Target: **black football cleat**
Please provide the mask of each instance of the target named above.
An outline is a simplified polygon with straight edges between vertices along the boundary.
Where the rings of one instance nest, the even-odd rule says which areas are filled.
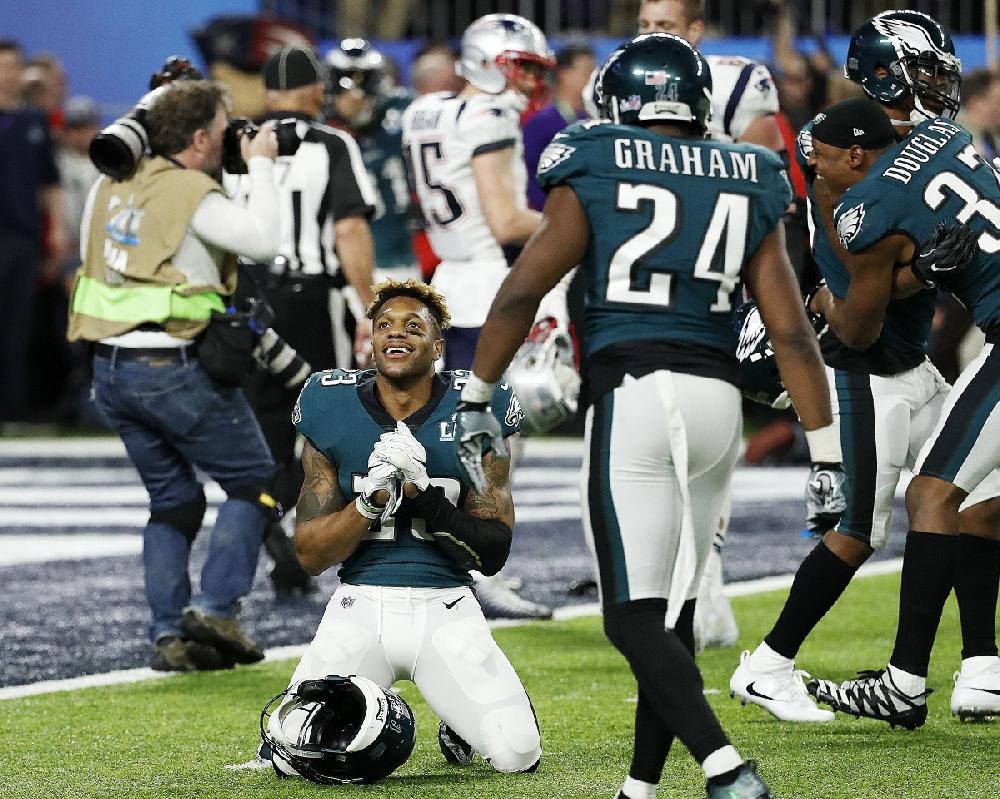
[[[461,737],[442,720],[439,725],[438,740],[440,749],[447,762],[459,766],[467,766],[472,763],[475,752],[472,746]]]
[[[830,706],[834,709],[858,717],[870,718],[887,722],[892,729],[898,726],[912,730],[923,725],[927,717],[926,697],[932,692],[928,690],[915,696],[906,695],[894,684],[888,669],[858,671],[858,677],[838,684],[827,680],[812,680],[806,687],[817,700]]]

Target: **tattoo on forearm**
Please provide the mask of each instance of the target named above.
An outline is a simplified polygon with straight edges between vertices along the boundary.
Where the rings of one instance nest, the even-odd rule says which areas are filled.
[[[335,474],[326,459],[307,444],[303,454],[304,482],[296,506],[296,523],[299,524],[342,509],[345,503],[337,482]]]
[[[473,491],[469,493],[462,509],[471,516],[484,519],[498,519],[512,526],[514,518],[514,508],[508,480],[509,461],[489,458],[484,464],[484,471],[487,485],[485,491],[481,494]]]

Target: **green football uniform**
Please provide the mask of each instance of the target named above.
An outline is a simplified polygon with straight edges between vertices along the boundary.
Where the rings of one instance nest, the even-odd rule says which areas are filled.
[[[741,271],[792,201],[791,187],[777,155],[752,145],[667,137],[635,126],[620,126],[602,120],[577,123],[558,135],[540,157],[537,178],[545,192],[563,183],[574,190],[590,223],[590,242],[580,265],[586,285],[586,334],[592,374],[596,362],[625,357],[649,361],[649,369],[662,368],[724,379],[737,385],[732,309],[742,281]],[[598,373],[595,397],[608,387]]]
[[[376,212],[370,224],[375,247],[375,266],[380,269],[412,267],[416,262],[410,241],[415,215],[411,208],[411,202],[401,141],[401,120],[403,112],[414,96],[406,89],[395,89],[379,101],[374,113],[373,123],[356,135],[364,162],[373,180],[376,190]]]
[[[360,485],[368,471],[368,459],[379,437],[397,426],[375,394],[375,370],[354,371],[337,369],[314,373],[303,388],[292,415],[295,426],[337,470],[340,491],[345,500],[353,501],[360,492]],[[469,574],[446,555],[425,529],[423,519],[411,516],[406,498],[394,518],[380,525],[376,524],[368,536],[343,563],[339,571],[340,581],[358,585],[441,588],[472,584]],[[453,449],[455,407],[468,373],[459,371],[435,375],[431,400],[405,421],[427,452],[427,472],[432,484],[442,487],[448,500],[461,509],[469,489],[455,463]],[[517,400],[507,382],[499,383],[491,405],[506,437],[518,431],[522,414]]]
[[[969,264],[954,276],[942,281],[942,287],[952,292],[969,310],[978,326],[985,331],[997,331],[1000,326],[1000,174],[976,152],[970,133],[953,122],[938,118],[918,125],[902,144],[888,151],[874,164],[865,178],[846,192],[834,210],[838,235],[848,252],[858,252],[890,234],[903,232],[917,245],[930,237],[939,222],[966,222],[979,236],[978,252]],[[933,301],[933,292],[921,292],[920,296]]]
[[[913,368],[923,362],[934,311],[934,295],[927,293],[921,293],[907,298],[890,301],[886,308],[883,326],[878,341],[863,352],[846,347],[829,328],[820,339],[825,362],[835,368],[848,372],[885,375],[896,374]],[[812,239],[812,255],[832,294],[841,300],[845,297],[850,280],[849,273],[835,253],[828,239],[814,199],[813,190],[815,171],[806,161],[811,148],[812,120],[804,126],[798,138],[796,156],[805,175],[810,206]],[[909,197],[893,216],[908,213],[914,205]],[[903,144],[889,150],[894,153]]]

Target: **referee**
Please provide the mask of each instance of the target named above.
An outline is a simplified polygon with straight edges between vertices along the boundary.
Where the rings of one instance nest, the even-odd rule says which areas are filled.
[[[372,298],[373,244],[368,221],[375,209],[375,196],[357,144],[350,135],[316,122],[324,102],[325,70],[312,49],[287,46],[270,57],[263,68],[267,112],[265,119],[296,119],[301,143],[294,155],[278,157],[275,169],[281,219],[280,253],[272,262],[255,266],[256,283],[275,311],[274,330],[316,370],[357,366],[356,352],[367,358],[372,326],[363,313]],[[246,390],[278,467],[273,493],[285,508],[294,506],[301,484],[301,468],[295,457],[295,431],[289,419],[300,385],[289,386],[261,368],[250,377]],[[270,575],[278,593],[309,588],[308,575],[297,566],[290,543],[276,523],[264,540],[277,565]],[[246,176],[227,176],[227,186],[236,198],[245,194]]]

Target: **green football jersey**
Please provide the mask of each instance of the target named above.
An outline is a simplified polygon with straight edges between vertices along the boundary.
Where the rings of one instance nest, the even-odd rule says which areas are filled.
[[[397,426],[375,395],[375,371],[333,370],[314,373],[304,386],[292,414],[293,424],[337,470],[339,489],[347,502],[355,500],[368,470],[368,459],[379,437]],[[338,573],[341,581],[353,584],[407,587],[450,587],[472,583],[469,574],[446,555],[427,531],[422,518],[412,516],[405,498],[394,518],[383,524],[376,523],[368,536],[343,563]],[[427,452],[427,472],[432,484],[442,487],[448,500],[461,509],[470,487],[456,465],[453,448],[455,408],[468,372],[456,371],[435,375],[432,396],[428,403],[405,421]],[[518,431],[522,415],[519,404],[508,383],[500,382],[490,404],[506,437]]]
[[[590,242],[580,265],[586,284],[586,329],[589,354],[622,342],[668,342],[701,345],[731,358],[736,345],[731,318],[744,267],[791,203],[792,192],[780,160],[775,154],[752,145],[662,136],[640,127],[616,125],[602,120],[577,123],[558,135],[540,157],[537,178],[545,192],[563,183],[574,189],[590,224]]]
[[[977,151],[968,132],[954,122],[938,118],[922,123],[898,146],[886,152],[872,167],[866,177],[843,195],[834,211],[838,235],[848,252],[858,252],[890,234],[903,232],[918,245],[930,237],[939,222],[964,222],[978,233],[978,249],[972,260],[959,273],[942,279],[941,286],[954,294],[971,313],[977,325],[985,331],[995,331],[1000,324],[1000,174]],[[921,292],[919,296],[928,296],[933,302],[933,292]]]
[[[405,89],[396,89],[380,100],[375,110],[372,124],[356,135],[365,165],[371,175],[376,191],[376,210],[370,225],[375,247],[375,264],[377,268],[388,269],[400,267],[412,267],[416,262],[411,243],[412,224],[416,216],[411,209],[411,201],[401,140],[401,121],[403,112],[413,99],[413,95]]]
[[[914,367],[924,359],[935,305],[933,294],[923,292],[906,298],[890,301],[886,308],[883,325],[878,341],[863,355],[843,345],[831,330],[827,330],[822,339],[824,357],[832,366],[850,371],[857,371],[881,374],[893,374]],[[813,257],[831,293],[839,299],[845,298],[850,280],[850,275],[832,247],[814,201],[813,186],[816,171],[806,163],[811,148],[811,131],[814,120],[804,126],[798,137],[796,156],[805,174],[810,207]],[[909,211],[913,203],[908,198],[900,207],[900,211]]]

